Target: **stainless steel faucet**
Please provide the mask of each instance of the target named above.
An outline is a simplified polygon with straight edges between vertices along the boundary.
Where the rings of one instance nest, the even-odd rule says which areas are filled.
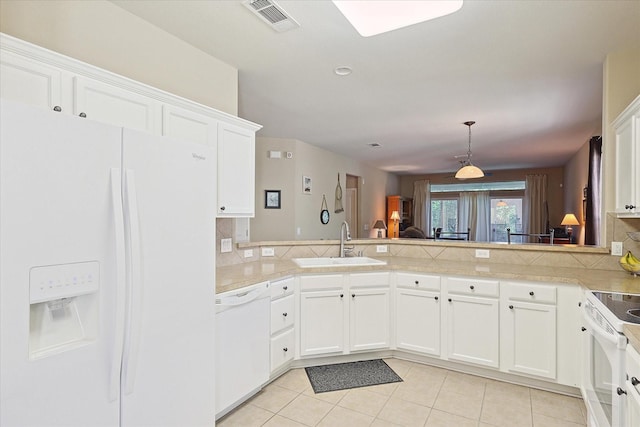
[[[342,222],[340,233],[340,257],[346,257],[346,253],[353,251],[354,247],[347,248],[344,244],[345,240],[347,241],[351,241],[351,237],[348,223],[345,221]]]

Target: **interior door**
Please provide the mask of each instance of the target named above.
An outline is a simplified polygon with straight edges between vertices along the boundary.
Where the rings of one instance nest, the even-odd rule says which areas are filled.
[[[113,426],[119,423],[119,382],[110,383],[111,377],[119,378],[119,357],[115,352],[116,250],[112,190],[119,194],[119,183],[112,188],[110,170],[120,166],[120,129],[34,107],[1,101],[0,170],[0,322],[2,329],[0,336],[0,425],[40,426],[49,425],[82,426]]]
[[[215,246],[216,154],[213,149],[200,144],[183,142],[124,129],[123,135],[125,222],[128,231],[130,294],[127,324],[128,335],[123,356],[123,370],[122,425],[131,427],[142,425],[165,426],[212,426],[215,420],[214,391]]]

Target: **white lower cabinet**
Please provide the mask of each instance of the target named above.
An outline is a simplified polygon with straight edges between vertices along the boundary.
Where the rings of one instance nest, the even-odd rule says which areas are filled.
[[[272,282],[270,287],[271,291],[270,324],[271,337],[270,342],[270,366],[271,374],[286,367],[286,365],[294,359],[295,351],[295,308],[294,279],[291,277]]]
[[[317,291],[301,292],[300,301],[300,356],[306,356],[333,353],[340,353],[344,350],[345,306],[344,291],[340,288],[323,291]]]
[[[271,360],[270,362],[271,372],[274,372],[278,370],[294,359],[295,337],[295,332],[293,328],[281,333],[273,335],[271,339]]]
[[[557,339],[556,287],[537,284],[502,282],[501,335],[503,366],[506,371],[521,373],[552,379],[556,379],[557,355],[556,343]]]
[[[626,398],[626,426],[640,426],[640,354],[631,346],[627,346],[626,351],[626,367],[627,379],[625,384]]]
[[[390,348],[390,308],[389,273],[383,272],[337,275],[309,275],[301,277],[300,308],[300,357],[308,356]]]
[[[360,289],[352,289],[349,293],[350,303],[349,307],[350,319],[350,350],[355,351],[379,349],[384,348],[388,348],[390,344],[389,317],[390,302],[389,295],[389,290],[388,285],[385,289],[376,288],[370,289],[366,288]]]
[[[441,323],[440,276],[404,273],[396,273],[395,308],[395,348],[439,357],[441,353]]]
[[[446,292],[446,299],[444,308],[446,351],[447,359],[495,368],[499,368],[499,303],[498,299],[499,291],[499,283],[495,281],[466,278],[452,278],[448,277],[444,279]]]

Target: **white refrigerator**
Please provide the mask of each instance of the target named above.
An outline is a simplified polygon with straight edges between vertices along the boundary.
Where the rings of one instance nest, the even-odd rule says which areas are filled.
[[[105,125],[85,119],[2,101],[0,108],[0,419],[1,427],[26,426],[214,426],[215,420],[214,373],[216,154],[212,148]]]

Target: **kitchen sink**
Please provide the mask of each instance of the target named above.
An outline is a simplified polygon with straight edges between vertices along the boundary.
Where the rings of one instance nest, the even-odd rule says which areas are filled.
[[[306,268],[336,267],[345,266],[359,266],[382,265],[386,265],[388,262],[366,257],[317,257],[313,258],[296,258],[292,259],[299,267]]]

